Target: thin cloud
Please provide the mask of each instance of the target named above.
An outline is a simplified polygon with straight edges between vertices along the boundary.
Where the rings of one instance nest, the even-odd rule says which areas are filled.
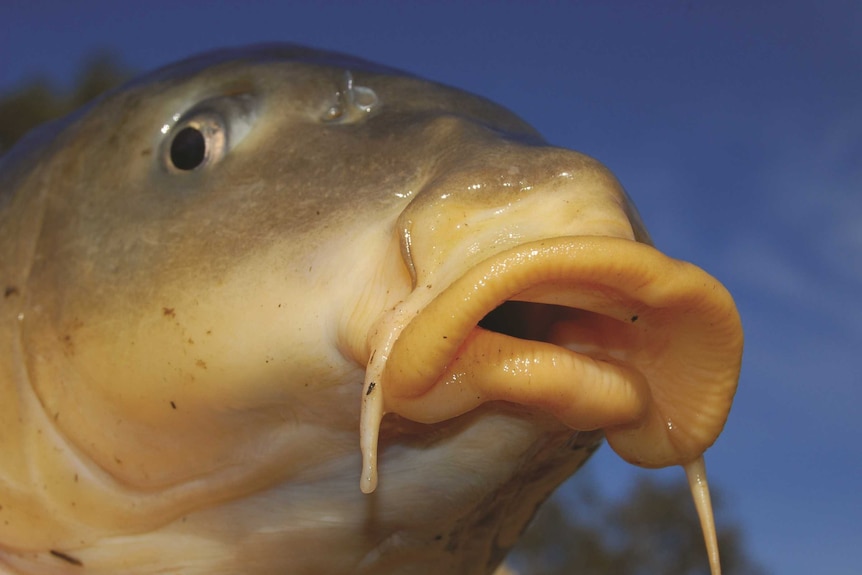
[[[862,107],[839,114],[826,126],[806,129],[797,125],[775,122],[767,133],[774,148],[756,176],[759,193],[752,205],[754,213],[729,239],[723,257],[725,267],[733,270],[735,280],[758,292],[784,301],[798,310],[810,310],[827,316],[847,332],[862,337],[862,171],[857,160],[862,154]]]

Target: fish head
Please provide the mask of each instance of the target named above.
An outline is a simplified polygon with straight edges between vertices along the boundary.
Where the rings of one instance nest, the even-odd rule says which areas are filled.
[[[595,449],[603,434],[623,458],[646,467],[694,461],[715,440],[726,419],[738,377],[742,338],[734,303],[721,284],[695,266],[669,258],[655,249],[633,203],[607,168],[583,154],[550,146],[518,116],[482,98],[349,57],[290,46],[269,46],[204,56],[162,69],[111,93],[10,157],[0,171],[0,272],[5,292],[0,335],[11,359],[2,369],[4,431],[5,526],[0,525],[2,546],[22,550],[87,549],[106,539],[152,533],[189,534],[208,542],[242,536],[259,557],[274,557],[302,526],[301,545],[318,550],[326,572],[379,564],[401,565],[437,553],[485,567],[498,563],[541,501]],[[167,557],[166,542],[152,543]]]

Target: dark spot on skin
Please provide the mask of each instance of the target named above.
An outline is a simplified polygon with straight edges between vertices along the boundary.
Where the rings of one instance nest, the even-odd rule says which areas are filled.
[[[78,559],[60,551],[54,550],[50,550],[50,554],[70,564],[77,566],[83,566],[83,562]]]
[[[152,154],[152,148],[148,148],[141,151],[140,154],[143,158]]]
[[[443,536],[442,534],[437,534],[434,538],[435,541],[439,541],[442,540]]]
[[[630,321],[633,323],[637,321],[639,316],[637,315],[633,315]]]
[[[429,289],[431,289],[432,288],[432,284],[426,284],[426,288]]]
[[[65,334],[61,339],[67,356],[71,356],[75,355],[75,347],[74,342],[70,334]]]
[[[177,409],[176,405],[174,401],[170,401],[170,404],[173,410]]]
[[[7,298],[14,296],[19,295],[19,289],[15,286],[6,286],[4,292],[4,297]]]
[[[174,318],[176,314],[175,313],[175,309],[173,308],[163,307],[162,312],[163,310],[163,315],[167,317]]]
[[[369,385],[368,389],[366,392],[366,396],[372,393],[376,386],[376,382],[371,382]]]
[[[369,364],[373,363],[376,352],[376,348],[375,350],[373,350],[369,360]]]
[[[199,368],[206,370],[207,369],[207,365],[203,360],[199,359],[197,359],[195,363],[195,365]]]
[[[444,336],[446,335],[442,336],[443,339],[448,339],[448,336]]]

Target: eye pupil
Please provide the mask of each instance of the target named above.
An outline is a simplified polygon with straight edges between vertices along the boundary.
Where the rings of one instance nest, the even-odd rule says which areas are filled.
[[[193,127],[185,127],[176,134],[171,143],[170,152],[170,157],[171,161],[177,169],[187,171],[195,169],[202,164],[206,156],[206,141],[204,135],[200,130]]]

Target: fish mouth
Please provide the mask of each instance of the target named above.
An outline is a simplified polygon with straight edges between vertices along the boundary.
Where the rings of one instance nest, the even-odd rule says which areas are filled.
[[[416,290],[390,318],[368,365],[363,416],[363,449],[367,454],[377,436],[372,429],[387,412],[426,424],[449,420],[490,401],[506,401],[548,412],[573,430],[603,430],[611,447],[627,461],[645,467],[661,467],[695,461],[715,440],[724,426],[737,385],[742,353],[742,326],[731,295],[716,279],[694,265],[668,257],[649,245],[622,238],[590,236],[553,238],[519,245],[489,257],[432,296]],[[367,467],[376,462],[366,457]]]

